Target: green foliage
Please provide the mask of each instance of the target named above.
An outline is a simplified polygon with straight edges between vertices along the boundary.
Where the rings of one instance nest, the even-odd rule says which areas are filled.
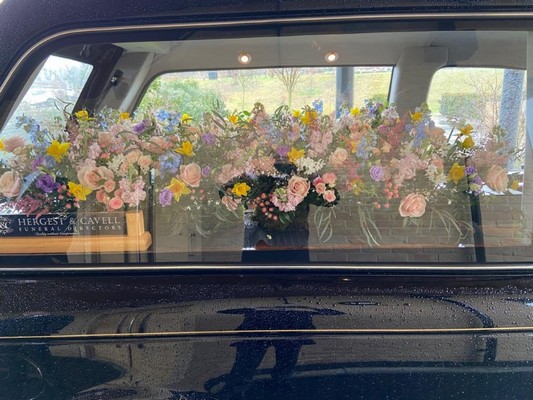
[[[150,86],[145,95],[139,107],[139,111],[154,110],[161,109],[177,111],[189,114],[194,120],[200,120],[203,114],[208,110],[216,109],[217,110],[225,111],[225,106],[221,96],[213,90],[205,89],[200,88],[198,81],[194,80],[183,80],[177,79],[173,80],[157,78]]]
[[[443,93],[439,101],[440,105],[440,113],[450,119],[455,118],[459,120],[467,120],[469,121],[481,119],[481,113],[482,107],[479,96],[475,93]]]

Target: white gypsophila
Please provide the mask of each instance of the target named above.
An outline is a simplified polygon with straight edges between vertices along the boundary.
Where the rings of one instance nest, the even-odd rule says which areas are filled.
[[[108,168],[116,174],[119,172],[121,166],[125,159],[124,155],[123,154],[119,154],[115,156],[114,156],[110,162],[108,164]]]
[[[430,164],[432,165],[429,165],[426,171],[426,175],[429,179],[430,181],[436,185],[440,185],[446,183],[447,180],[445,175],[441,172],[439,172],[438,168],[434,165]]]
[[[319,160],[314,160],[309,157],[304,157],[299,159],[294,163],[297,167],[300,174],[307,175],[312,175],[317,173],[324,167],[325,161],[321,159]]]

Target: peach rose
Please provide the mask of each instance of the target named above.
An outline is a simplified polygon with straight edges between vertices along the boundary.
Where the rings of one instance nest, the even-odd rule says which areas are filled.
[[[307,195],[310,188],[310,182],[305,178],[300,177],[295,175],[291,177],[288,183],[287,191],[289,196],[294,196],[303,198]]]
[[[111,133],[107,132],[102,132],[98,133],[98,138],[97,140],[99,145],[103,148],[108,146],[112,144],[113,140],[113,136]]]
[[[5,196],[9,198],[18,196],[20,192],[21,184],[21,179],[19,174],[15,171],[8,171],[0,176],[0,193]]]
[[[113,180],[108,180],[104,183],[103,187],[105,191],[105,192],[109,193],[115,190],[116,184],[117,183]]]
[[[128,163],[129,162],[131,164],[135,163],[138,160],[142,153],[138,150],[136,149],[127,153],[125,157]]]
[[[320,194],[324,194],[326,190],[326,184],[322,181],[323,182],[318,182],[315,184],[314,184],[316,192]]]
[[[323,198],[328,202],[334,202],[336,199],[335,191],[333,190],[326,190],[324,193]]]
[[[24,138],[23,138],[19,136],[15,136],[7,138],[3,141],[4,145],[4,150],[8,152],[12,152],[18,148],[22,147],[25,143]]]
[[[82,167],[78,172],[78,178],[81,184],[86,187],[92,190],[97,190],[103,187],[105,182],[114,178],[113,172],[106,167],[100,166],[102,167]]]
[[[96,198],[97,202],[105,204],[108,204],[110,199],[109,195],[102,189],[101,189],[96,192]]]
[[[146,169],[150,167],[152,161],[150,157],[146,155],[142,155],[144,156],[139,157],[138,162],[139,165],[142,169]]]
[[[488,186],[493,190],[499,192],[503,192],[507,189],[509,182],[509,178],[506,170],[502,167],[498,165],[493,165],[489,170],[486,177],[485,181]]]
[[[201,179],[201,167],[195,163],[180,166],[180,179],[184,182],[189,186],[194,187],[198,187]]]
[[[329,163],[332,165],[337,167],[342,165],[347,159],[348,157],[348,151],[342,148],[337,148],[331,155],[329,159]]]
[[[241,199],[236,199],[230,196],[226,196],[226,195],[221,199],[221,203],[226,206],[227,209],[231,211],[235,211],[240,203],[241,203]]]
[[[412,193],[403,198],[399,207],[399,212],[402,217],[421,217],[425,213],[426,205],[426,200],[424,196],[420,194]]]

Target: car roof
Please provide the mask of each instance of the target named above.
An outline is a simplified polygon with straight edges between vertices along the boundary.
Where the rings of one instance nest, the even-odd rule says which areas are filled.
[[[282,0],[273,1],[259,0],[213,0],[209,2],[194,0],[160,0],[155,2],[151,0],[124,0],[117,2],[106,0],[76,0],[0,0],[0,85],[6,76],[8,70],[22,54],[38,41],[55,33],[71,29],[108,26],[157,23],[239,20],[270,18],[320,17],[346,15],[409,14],[457,12],[504,12],[533,10],[533,3],[529,0],[465,0],[461,1],[453,0],[432,1],[398,0],[391,2],[387,0],[322,0],[318,1]]]

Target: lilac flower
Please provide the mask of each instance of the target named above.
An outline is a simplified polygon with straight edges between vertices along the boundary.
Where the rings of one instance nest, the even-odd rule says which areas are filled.
[[[465,169],[465,173],[468,175],[472,175],[476,173],[477,173],[476,168],[473,166],[467,166]]]
[[[287,145],[279,145],[276,150],[277,154],[281,157],[286,157],[288,154],[290,150],[290,147]]]
[[[357,149],[356,155],[361,158],[365,160],[368,159],[367,149],[367,144],[366,137],[362,137],[358,146]]]
[[[173,196],[172,192],[168,189],[164,188],[166,189],[161,190],[159,194],[159,202],[163,207],[170,206]]]
[[[211,171],[211,167],[210,166],[206,166],[204,167],[203,167],[201,171],[202,177],[208,177],[210,175]]]
[[[46,174],[43,174],[38,177],[35,183],[35,186],[39,189],[46,193],[51,193],[59,187],[57,186],[59,186],[51,176]]]
[[[45,163],[45,157],[44,157],[40,155],[38,156],[32,160],[31,165],[32,172],[33,171],[35,171],[41,166]]]
[[[201,140],[206,144],[209,145],[214,145],[216,141],[216,136],[211,133],[206,133],[201,136]]]
[[[383,167],[381,166],[375,166],[377,165],[373,166],[369,169],[370,176],[374,181],[379,182],[383,178],[384,172]]]

